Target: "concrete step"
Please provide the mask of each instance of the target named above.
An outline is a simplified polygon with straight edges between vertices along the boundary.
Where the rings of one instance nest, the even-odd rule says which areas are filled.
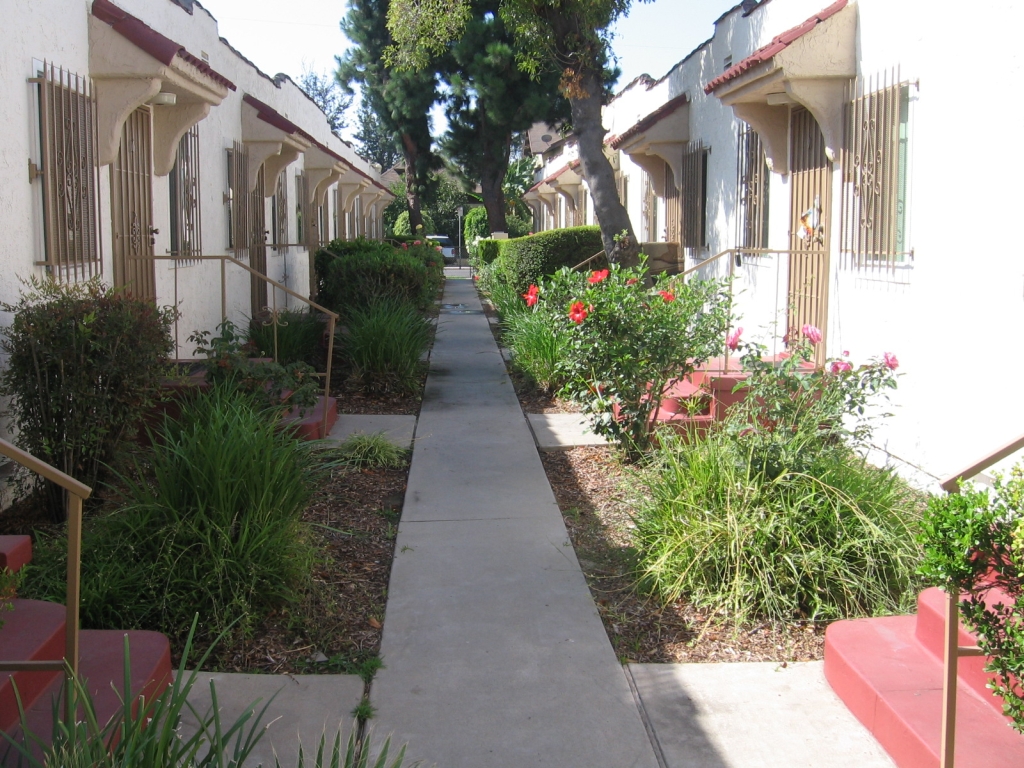
[[[327,415],[327,428],[325,433],[322,428],[325,398],[321,395],[314,406],[304,410],[300,415],[300,409],[294,408],[287,412],[282,419],[282,424],[295,426],[298,437],[305,440],[316,440],[324,438],[328,435],[338,419],[337,404],[336,398],[330,397],[326,399]]]
[[[4,612],[0,618],[4,622],[0,632],[0,655],[3,661],[43,661],[63,658],[65,647],[65,606],[43,601],[16,599],[12,601],[12,610]],[[23,704],[29,706],[62,675],[58,672],[40,671],[34,672],[0,672],[0,730],[9,731],[18,721],[18,707],[14,689],[16,685]]]
[[[834,622],[827,629],[824,666],[826,679],[851,711],[872,733],[900,768],[935,768],[939,763],[942,699],[942,663],[916,638],[917,616],[894,616]],[[969,684],[961,680],[958,686],[956,768],[1018,768],[1024,764],[1024,737],[1011,729],[1004,717]]]
[[[32,560],[32,548],[31,537],[27,535],[0,535],[0,570],[7,569],[14,574]]]

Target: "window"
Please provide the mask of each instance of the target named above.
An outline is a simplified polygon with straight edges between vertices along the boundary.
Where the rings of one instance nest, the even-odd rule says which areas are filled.
[[[681,234],[681,217],[682,213],[680,195],[671,166],[667,162],[664,169],[666,182],[665,199],[666,221],[666,242],[679,243]]]
[[[768,249],[768,225],[770,173],[760,137],[751,127],[741,123],[739,134],[737,163],[738,167],[738,179],[737,184],[739,201],[738,232],[737,242],[742,249]]]
[[[844,140],[841,158],[842,180],[842,202],[840,249],[843,266],[856,269],[890,269],[906,262],[910,253],[907,241],[906,205],[907,199],[908,133],[910,98],[910,83],[900,81],[898,70],[863,81],[859,78],[851,87],[846,107]]]
[[[706,198],[709,150],[699,141],[687,143],[683,153],[681,178],[682,216],[681,246],[697,251],[707,246]]]
[[[232,149],[227,150],[228,160],[228,190],[226,198],[229,218],[229,248],[234,250],[236,259],[248,258],[249,252],[250,215],[250,196],[247,192],[249,158],[247,149],[239,142],[235,141]]]
[[[44,62],[31,82],[38,85],[41,156],[41,167],[30,165],[30,179],[42,179],[44,231],[44,260],[38,263],[45,265],[53,279],[77,281],[101,273],[102,265],[99,243],[99,221],[97,119],[95,96],[89,79]]]
[[[272,201],[272,210],[273,246],[278,255],[284,255],[288,253],[289,232],[288,219],[288,194],[287,173],[283,170],[278,176]]]
[[[653,182],[649,174],[645,171],[643,177],[642,222],[641,238],[643,242],[656,242],[658,238],[657,224],[658,220],[658,201]]]
[[[303,244],[311,252],[315,251],[316,239],[316,228],[311,216],[308,191],[308,179],[304,171],[296,173],[296,201],[295,206],[297,222],[297,242]]]
[[[195,262],[195,257],[202,255],[200,200],[199,202],[200,178],[198,124],[187,131],[180,140],[174,167],[169,175],[170,197],[170,230],[171,252],[176,257],[178,266]]]

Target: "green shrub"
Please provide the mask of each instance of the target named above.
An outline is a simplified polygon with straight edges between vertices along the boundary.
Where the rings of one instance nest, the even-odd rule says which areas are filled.
[[[990,686],[995,694],[1003,699],[1003,710],[1017,731],[1024,733],[1024,690],[1019,686],[1024,677],[1024,468],[1017,464],[1007,477],[998,476],[992,490],[971,491],[931,498],[923,521],[921,539],[925,552],[921,571],[931,584],[961,595],[960,609],[965,622],[978,635],[978,644],[986,656],[992,657],[985,669],[998,676]],[[995,601],[987,592],[992,587],[998,587],[1015,602],[1010,605]]]
[[[256,318],[250,320],[248,331],[248,342],[255,356],[276,358],[277,362],[282,365],[300,362],[315,365],[320,353],[326,325],[322,320],[323,316],[312,311],[286,309],[277,314],[276,323],[273,319],[266,321]]]
[[[423,366],[420,358],[430,343],[432,326],[416,308],[405,301],[395,298],[380,298],[367,306],[351,308],[344,316],[347,333],[339,335],[340,352],[352,369],[352,374],[366,392],[413,392],[418,387]]]
[[[389,439],[383,431],[369,434],[354,434],[339,445],[337,450],[339,464],[356,468],[368,468],[395,469],[403,467],[407,462],[408,451],[395,445]]]
[[[543,278],[554,274],[562,267],[572,267],[601,252],[603,248],[599,226],[585,226],[545,231],[532,236],[507,241],[501,248],[500,256],[501,270],[504,277],[519,293],[525,292],[530,284],[538,284]],[[605,266],[605,262],[593,262],[589,268],[596,269]]]
[[[133,437],[142,419],[158,398],[167,358],[174,346],[169,329],[176,313],[170,308],[159,309],[152,303],[105,287],[97,280],[74,284],[32,280],[15,305],[1,304],[0,309],[14,314],[12,325],[0,329],[0,348],[8,355],[8,363],[0,375],[0,394],[11,397],[10,409],[17,432],[16,442],[20,447],[88,485],[95,486],[104,465],[110,461],[117,446]],[[46,484],[47,502],[56,519],[64,519],[63,493],[56,485]]]
[[[209,642],[227,629],[247,635],[268,612],[294,599],[299,588],[310,579],[311,553],[300,517],[311,494],[318,467],[310,444],[297,440],[250,396],[220,385],[206,395],[184,404],[180,421],[165,421],[148,456],[148,470],[124,479],[126,504],[112,513],[88,520],[83,533],[81,612],[83,627],[152,629],[179,640],[195,612],[200,614],[200,639]],[[66,540],[42,537],[37,543],[35,561],[27,567],[25,596],[61,601],[65,590]]]
[[[510,213],[506,218],[509,238],[514,239],[524,237],[532,233],[534,223],[532,217],[520,217]]]
[[[492,264],[499,258],[501,251],[502,245],[508,241],[488,239],[484,239],[477,242],[477,257],[480,263],[485,264]]]
[[[385,243],[351,241],[359,246],[348,245],[338,252],[334,252],[334,243],[316,254],[315,266],[318,288],[318,302],[341,315],[350,307],[365,307],[380,298],[396,298],[424,307],[434,299],[436,289],[423,256],[408,253],[413,248],[397,250]]]
[[[400,213],[396,219],[393,228],[394,235],[397,237],[411,237],[418,233],[413,233],[410,224],[410,218],[409,211],[405,210]],[[423,232],[417,234],[427,235],[436,233],[433,219],[427,211],[421,211],[421,215],[423,222]]]
[[[914,538],[919,516],[914,495],[891,470],[872,467],[851,451],[822,455],[803,472],[785,472],[772,478],[755,469],[750,445],[716,429],[703,439],[686,440],[664,431],[651,466],[639,476],[642,491],[636,517],[641,583],[668,601],[683,597],[697,606],[722,612],[734,623],[757,619],[784,622],[800,619],[823,620],[897,612],[910,609],[918,582],[914,574],[921,555]]]
[[[486,209],[482,205],[470,209],[466,214],[463,223],[463,230],[464,240],[471,256],[478,257],[477,246],[479,241],[490,237],[490,231]]]

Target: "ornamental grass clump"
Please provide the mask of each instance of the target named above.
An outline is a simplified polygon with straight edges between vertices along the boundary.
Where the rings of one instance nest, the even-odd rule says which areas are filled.
[[[125,503],[114,511],[88,520],[83,535],[81,617],[86,628],[135,628],[157,630],[179,640],[195,611],[200,614],[199,641],[207,642],[227,630],[247,636],[267,613],[288,604],[308,582],[312,557],[301,515],[309,499],[320,465],[311,447],[280,428],[273,413],[261,409],[251,395],[221,385],[184,405],[180,420],[168,420],[153,438],[153,447],[132,477],[122,477]],[[65,588],[66,540],[54,537],[37,541],[36,556],[26,575],[26,596],[61,601]]]
[[[921,539],[925,553],[921,571],[930,584],[961,595],[960,608],[963,619],[969,628],[977,634],[978,645],[989,659],[985,669],[997,676],[989,686],[1003,701],[1003,711],[1016,731],[1024,733],[1024,624],[1024,468],[1019,463],[1006,475],[998,475],[991,490],[964,489],[962,493],[930,498],[922,526]],[[989,591],[997,587],[1004,595]]]
[[[818,368],[811,363],[814,346],[822,340],[818,330],[808,325],[783,361],[764,360],[758,347],[743,348],[748,375],[745,401],[732,407],[726,422],[699,439],[684,440],[670,432],[659,432],[660,444],[649,466],[636,475],[640,500],[636,518],[641,582],[667,601],[683,597],[698,606],[721,611],[730,621],[764,620],[783,622],[805,619],[817,621],[909,610],[920,582],[915,573],[922,553],[915,540],[920,518],[920,499],[891,469],[872,466],[856,451],[872,434],[868,415],[874,402],[895,386],[895,357],[890,355],[856,368],[843,359]],[[739,350],[739,332],[732,333],[727,345]]]
[[[300,363],[316,366],[322,356],[322,350],[326,327],[324,316],[312,311],[291,309],[286,309],[267,319],[255,317],[249,321],[247,343],[254,357],[275,358],[277,363],[283,366]]]
[[[364,391],[374,393],[392,392],[413,393],[419,385],[424,366],[421,359],[430,344],[432,329],[430,322],[410,303],[396,298],[381,298],[366,306],[353,308],[344,314],[345,333],[339,333],[338,342],[339,352],[349,367],[352,377]]]

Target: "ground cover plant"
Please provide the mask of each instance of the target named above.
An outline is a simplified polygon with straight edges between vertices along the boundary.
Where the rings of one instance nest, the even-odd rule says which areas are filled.
[[[345,466],[361,469],[396,469],[406,465],[408,458],[408,451],[397,446],[389,440],[384,432],[366,434],[353,434],[337,447],[337,461]]]
[[[923,523],[921,538],[925,552],[922,572],[930,583],[961,595],[960,608],[965,623],[977,634],[979,646],[990,659],[985,669],[998,675],[990,687],[1003,701],[1003,710],[1017,731],[1024,732],[1024,614],[1024,468],[1018,464],[1005,476],[998,476],[991,491],[966,489],[960,493],[930,498]],[[999,588],[1010,600],[989,593],[993,587]]]
[[[106,287],[97,280],[74,284],[32,279],[15,305],[0,305],[0,309],[14,314],[13,322],[0,330],[0,347],[9,359],[0,376],[0,394],[11,397],[10,413],[17,431],[16,442],[20,447],[88,485],[95,486],[118,446],[131,439],[159,395],[167,357],[174,346],[170,331],[175,312]],[[47,504],[55,519],[64,519],[64,493],[55,485],[45,484]]]
[[[310,573],[312,558],[307,529],[300,517],[309,499],[317,471],[314,448],[282,430],[252,396],[223,385],[183,405],[180,420],[168,420],[153,440],[153,447],[132,477],[122,477],[124,503],[115,511],[89,519],[83,533],[81,617],[87,628],[140,628],[161,631],[178,642],[196,610],[201,616],[197,638],[201,646],[227,630],[245,637],[264,615],[294,601]],[[26,567],[25,596],[58,601],[63,600],[67,541],[61,536],[37,538],[34,562]]]
[[[855,368],[842,359],[823,370],[808,365],[821,335],[809,325],[782,364],[764,360],[758,347],[747,349],[747,399],[733,407],[725,424],[700,439],[686,440],[664,432],[650,465],[638,475],[640,494],[636,531],[642,584],[668,601],[684,595],[697,606],[723,606],[733,621],[810,619],[815,621],[896,612],[909,608],[919,582],[915,572],[921,556],[915,537],[920,517],[920,500],[892,470],[869,465],[855,449],[871,432],[864,413],[871,400],[895,384],[893,356]]]

